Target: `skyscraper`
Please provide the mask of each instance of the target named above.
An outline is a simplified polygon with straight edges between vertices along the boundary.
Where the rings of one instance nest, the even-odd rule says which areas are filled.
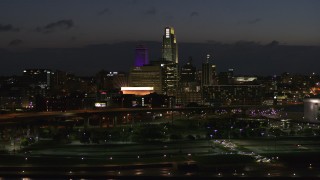
[[[177,98],[177,103],[186,106],[190,105],[190,103],[194,103],[201,104],[201,98],[200,85],[197,81],[196,76],[196,68],[192,63],[192,58],[190,57],[187,63],[181,67],[180,73],[179,86],[179,92],[177,95],[176,100]]]
[[[148,50],[144,45],[140,44],[136,46],[135,53],[135,62],[134,66],[137,67],[141,67],[145,65],[149,64],[148,55]]]
[[[203,63],[202,64],[201,81],[201,87],[203,103],[207,102],[208,100],[205,94],[206,90],[207,92],[208,87],[213,85],[216,84],[216,66],[210,63],[209,62],[210,58],[211,58],[210,54],[207,54],[206,59],[207,60]]]
[[[175,30],[171,27],[166,27],[165,30],[163,37],[162,50],[162,67],[164,68],[164,72],[163,93],[170,96],[176,96],[177,91],[178,87],[178,79],[179,81],[178,72],[178,51],[176,39],[174,31]]]
[[[166,27],[165,30],[165,34],[163,35],[162,52],[162,59],[163,59],[170,62],[178,63],[178,51],[176,39],[174,32],[174,29],[171,27]]]
[[[206,60],[207,61],[202,64],[202,68],[201,85],[202,87],[205,86],[216,84],[216,66],[210,63],[209,62],[211,56],[209,55],[211,54],[207,54]]]
[[[192,62],[192,58],[190,56],[188,60],[188,61],[185,65],[181,67],[180,76],[180,82],[182,83],[186,83],[195,82],[196,80],[196,68],[197,67],[193,66]]]

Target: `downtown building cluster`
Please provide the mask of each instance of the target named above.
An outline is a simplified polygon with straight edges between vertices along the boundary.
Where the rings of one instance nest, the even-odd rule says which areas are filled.
[[[25,69],[22,76],[0,77],[0,108],[2,112],[9,111],[29,110],[38,111],[61,111],[77,109],[84,109],[118,107],[170,107],[193,106],[217,106],[240,105],[272,105],[295,104],[303,103],[303,99],[319,93],[320,89],[320,77],[314,73],[310,75],[301,75],[285,73],[279,76],[236,76],[233,69],[229,69],[225,72],[218,72],[213,60],[213,55],[206,54],[200,70],[194,66],[191,56],[185,65],[179,65],[178,50],[178,45],[174,29],[166,26],[162,39],[162,56],[157,60],[149,61],[148,48],[141,44],[137,45],[134,66],[130,68],[129,73],[103,70],[91,77],[80,77],[61,71],[46,69]]]

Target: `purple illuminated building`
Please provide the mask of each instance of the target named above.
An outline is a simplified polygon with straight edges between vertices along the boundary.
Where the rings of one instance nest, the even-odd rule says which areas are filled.
[[[145,65],[149,64],[148,55],[148,49],[143,45],[140,44],[136,46],[135,57],[135,62],[134,66],[137,67],[141,67]]]

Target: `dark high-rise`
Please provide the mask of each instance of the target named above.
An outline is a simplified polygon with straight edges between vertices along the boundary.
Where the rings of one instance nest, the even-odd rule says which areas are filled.
[[[196,76],[196,67],[192,65],[192,58],[190,57],[187,63],[181,67],[180,73],[179,86],[179,92],[177,95],[176,100],[177,98],[177,103],[186,106],[190,105],[190,103],[195,104],[193,103],[201,104],[201,98],[200,85],[197,81]]]
[[[206,60],[207,61],[202,64],[202,68],[201,85],[202,87],[205,86],[216,84],[216,66],[210,63],[209,64],[210,56],[211,55],[207,54]]]
[[[180,82],[183,83],[195,82],[196,80],[196,67],[192,65],[192,58],[190,57],[187,63],[183,66],[182,66],[180,74]]]
[[[163,89],[163,93],[170,96],[176,96],[178,85],[178,79],[179,81],[178,72],[178,51],[176,39],[174,31],[175,30],[171,27],[166,27],[165,30],[163,37],[162,50],[162,65],[164,69],[164,76]]]

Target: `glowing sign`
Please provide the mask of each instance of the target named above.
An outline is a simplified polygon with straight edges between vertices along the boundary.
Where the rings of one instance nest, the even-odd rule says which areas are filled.
[[[96,104],[95,102],[95,107],[106,107],[106,103],[98,102]]]
[[[258,77],[236,77],[235,80],[241,82],[250,82],[258,79],[256,78]]]
[[[141,91],[146,90],[154,90],[154,88],[152,87],[121,87],[121,91],[126,90],[143,90]]]
[[[154,88],[152,87],[121,87],[121,90],[123,94],[129,94],[142,95],[146,95],[151,93],[154,92]]]

